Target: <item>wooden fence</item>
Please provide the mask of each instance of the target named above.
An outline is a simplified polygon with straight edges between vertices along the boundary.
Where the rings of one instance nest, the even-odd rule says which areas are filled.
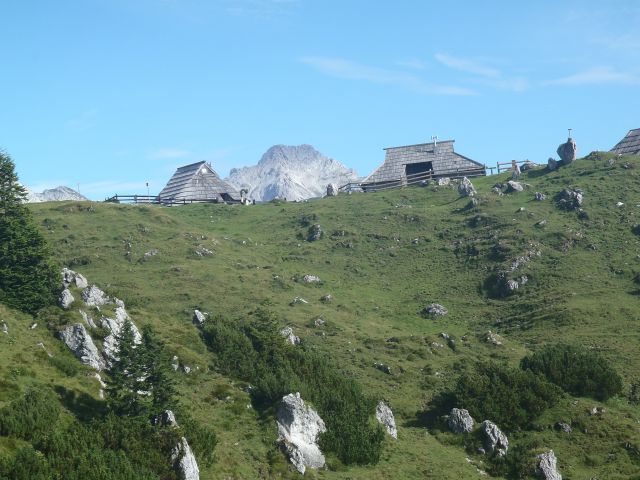
[[[221,201],[218,199],[211,199],[207,200],[199,199],[163,199],[159,196],[143,195],[119,195],[117,194],[104,200],[105,202],[114,203],[137,204],[152,204],[168,206],[192,204],[193,203],[240,203],[240,201]]]

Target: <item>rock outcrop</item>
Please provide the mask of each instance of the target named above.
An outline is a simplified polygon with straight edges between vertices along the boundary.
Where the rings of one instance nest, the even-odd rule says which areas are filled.
[[[316,241],[321,239],[323,235],[323,231],[320,225],[318,224],[313,224],[309,229],[307,239],[310,242]]]
[[[568,138],[567,142],[560,145],[557,149],[557,153],[560,158],[563,165],[568,165],[572,163],[576,158],[577,147],[575,142],[572,138]]]
[[[565,210],[577,210],[581,208],[583,204],[583,192],[579,189],[564,189],[558,196],[558,206]]]
[[[499,428],[496,424],[486,419],[481,425],[481,431],[483,435],[485,449],[490,452],[495,452],[497,456],[503,456],[507,454],[508,450],[508,439]]]
[[[202,312],[199,310],[195,309],[193,315],[192,320],[193,324],[199,327],[203,327],[204,323],[205,323],[207,314]]]
[[[62,292],[60,297],[59,299],[59,303],[60,307],[64,309],[68,309],[70,306],[75,300],[69,289],[65,288]]]
[[[523,185],[519,182],[518,182],[511,180],[507,182],[507,193],[516,192],[522,192],[524,189]]]
[[[92,285],[86,288],[82,292],[82,299],[87,306],[91,306],[98,307],[112,302],[108,295],[96,286]]]
[[[194,455],[185,437],[182,437],[172,451],[171,460],[173,462],[173,466],[180,480],[199,480],[199,468]]]
[[[88,201],[89,199],[85,197],[75,190],[65,186],[59,186],[52,189],[47,189],[39,193],[33,191],[27,188],[27,203],[37,203],[53,201],[67,201],[71,200],[76,201]]]
[[[466,177],[464,177],[458,186],[458,191],[461,196],[472,197],[477,193],[471,181]]]
[[[322,468],[325,464],[325,458],[317,444],[318,436],[327,430],[324,422],[314,410],[305,404],[299,393],[286,395],[282,400],[277,411],[277,418],[278,440],[296,469],[303,474],[307,468]]]
[[[63,282],[63,288],[68,288],[74,284],[78,288],[83,289],[88,286],[88,281],[83,275],[65,267],[62,272]]]
[[[536,456],[537,460],[537,464],[536,471],[544,480],[562,480],[562,476],[557,469],[557,459],[552,449],[547,452],[543,453]]]
[[[305,283],[319,283],[322,281],[321,280],[318,276],[309,274],[303,276],[302,281]]]
[[[103,352],[108,362],[111,362],[117,360],[118,343],[118,337],[120,334],[125,322],[130,319],[124,308],[118,307],[116,309],[116,318],[102,317],[100,321],[100,326],[104,328],[110,333],[103,339]],[[133,333],[135,344],[140,344],[142,340],[142,337],[137,327],[131,321],[131,326]]]
[[[450,430],[455,433],[468,433],[472,431],[475,423],[474,420],[466,409],[453,408],[450,413],[447,420],[447,424]]]
[[[74,354],[82,363],[86,364],[99,371],[105,369],[105,364],[96,347],[91,337],[82,324],[68,325],[66,328],[59,332],[59,337],[71,350]]]
[[[397,429],[395,421],[394,415],[391,409],[384,401],[380,401],[376,408],[376,418],[385,428],[390,436],[397,440]]]

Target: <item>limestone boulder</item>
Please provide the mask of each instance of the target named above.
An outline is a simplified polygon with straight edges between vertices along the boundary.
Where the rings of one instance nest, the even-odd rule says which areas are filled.
[[[389,435],[395,439],[397,439],[397,429],[395,421],[394,415],[391,409],[384,401],[380,401],[376,408],[376,418],[380,424],[384,426]]]
[[[325,463],[325,458],[317,443],[319,435],[327,430],[324,422],[315,411],[304,403],[299,393],[286,395],[281,401],[277,411],[277,417],[278,440],[294,466],[302,475],[308,467],[316,469],[324,467]]]
[[[324,232],[319,224],[313,224],[309,229],[308,233],[307,240],[311,242],[320,240],[323,236]]]
[[[312,283],[319,283],[322,281],[321,280],[318,276],[309,274],[303,276],[302,281],[305,283],[311,284]]]
[[[155,426],[178,427],[178,424],[174,412],[171,410],[166,410],[161,413],[157,415],[153,416],[151,423]]]
[[[326,196],[330,197],[335,196],[337,196],[339,191],[337,185],[333,183],[331,183],[327,185],[326,190]]]
[[[130,319],[124,310],[117,306],[115,318],[102,317],[100,321],[100,326],[109,332],[103,341],[103,352],[109,364],[110,364],[117,359],[118,343],[118,339],[125,322]],[[137,327],[131,321],[131,326],[133,333],[135,344],[140,344],[142,340],[142,337]]]
[[[442,177],[437,179],[437,185],[440,186],[449,186],[451,183],[451,181],[449,177]]]
[[[299,345],[301,342],[300,338],[293,333],[293,328],[289,326],[287,327],[286,327],[280,331],[280,335],[284,338],[285,338],[286,342],[291,344],[292,345]]]
[[[75,299],[68,288],[65,288],[62,292],[60,297],[59,299],[59,303],[60,307],[64,309],[68,309],[70,306],[75,300]]]
[[[443,316],[448,314],[448,309],[441,305],[437,303],[433,303],[424,308],[424,312],[430,315],[439,316]]]
[[[519,182],[518,182],[511,180],[507,182],[507,193],[517,192],[521,192],[524,190],[524,186]]]
[[[447,424],[450,430],[455,433],[468,433],[472,431],[475,423],[474,420],[466,409],[453,408],[450,413],[447,420]]]
[[[203,327],[204,324],[206,319],[207,314],[200,311],[201,310],[195,309],[193,314],[192,319],[193,324],[199,327]]]
[[[466,197],[471,197],[475,196],[477,192],[476,192],[475,188],[470,180],[466,177],[464,177],[458,186],[458,191],[461,196]]]
[[[485,449],[490,452],[495,452],[498,457],[506,455],[508,451],[508,439],[499,428],[496,424],[486,419],[481,425],[481,431],[483,436]]]
[[[98,307],[112,302],[108,295],[96,286],[92,285],[85,288],[82,292],[82,299],[87,306],[92,307]]]
[[[567,142],[560,145],[557,149],[557,153],[560,158],[563,165],[568,165],[572,163],[576,159],[577,147],[575,142],[572,138],[568,138]]]
[[[105,369],[105,363],[99,353],[97,348],[88,332],[82,324],[68,325],[67,327],[58,333],[59,337],[70,349],[74,354],[82,363],[86,364],[99,371]]]
[[[86,278],[82,275],[72,270],[65,267],[62,272],[62,277],[63,279],[62,284],[65,289],[71,286],[75,285],[75,287],[82,289],[86,288],[88,286],[88,282]]]
[[[199,468],[195,457],[185,437],[182,437],[172,451],[171,458],[175,472],[180,480],[199,480]]]
[[[553,171],[557,169],[558,167],[558,161],[553,158],[549,158],[547,163],[547,167],[549,171]]]
[[[557,459],[552,449],[547,452],[545,452],[536,456],[537,462],[536,472],[540,476],[545,480],[562,480],[562,475],[558,472],[557,467]]]
[[[583,193],[580,189],[563,189],[558,196],[558,205],[561,209],[568,210],[577,210],[581,208],[584,200]]]

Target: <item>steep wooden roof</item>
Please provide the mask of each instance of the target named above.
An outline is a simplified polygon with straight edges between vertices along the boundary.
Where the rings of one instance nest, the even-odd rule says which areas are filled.
[[[611,149],[611,152],[619,154],[628,155],[636,155],[640,154],[640,129],[634,129],[629,131],[627,135]]]
[[[225,201],[229,199],[240,200],[240,194],[230,185],[226,182],[222,180],[209,164],[204,161],[203,161],[180,167],[176,171],[159,195],[161,199],[167,199],[179,200],[183,199],[196,200],[214,200]]]
[[[397,147],[385,148],[385,162],[365,179],[362,183],[374,183],[398,180],[404,175],[405,165],[415,163],[432,162],[434,176],[448,176],[485,168],[482,164],[454,152],[454,140],[443,141]]]

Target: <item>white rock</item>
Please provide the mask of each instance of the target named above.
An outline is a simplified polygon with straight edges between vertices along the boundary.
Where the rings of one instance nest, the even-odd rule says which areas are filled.
[[[153,417],[152,420],[153,425],[161,426],[178,427],[178,424],[176,420],[174,412],[171,410],[166,410],[160,414]]]
[[[125,303],[121,300],[117,298],[114,297],[114,303],[115,303],[117,307],[125,308]]]
[[[451,183],[451,181],[449,177],[442,177],[437,179],[437,185],[440,186],[449,186]]]
[[[28,196],[27,199],[27,203],[36,203],[54,201],[65,201],[69,200],[80,201],[90,201],[78,192],[66,186],[59,186],[55,188],[45,190],[39,193],[27,189]]]
[[[171,455],[171,460],[173,463],[174,468],[180,480],[199,480],[199,470],[197,462],[193,453],[185,437],[182,438],[174,448]]]
[[[86,324],[91,328],[93,329],[97,328],[97,326],[94,321],[92,317],[83,310],[81,308],[79,311],[81,316]]]
[[[82,298],[87,306],[94,306],[98,307],[107,304],[111,302],[110,298],[101,290],[95,285],[91,285],[90,287],[85,288],[82,292]]]
[[[314,275],[306,274],[308,275],[304,275],[304,277],[302,279],[304,283],[317,283],[321,282],[321,280],[318,276]]]
[[[293,345],[298,345],[302,342],[298,336],[294,335],[292,327],[286,327],[280,331],[280,335],[289,343]]]
[[[337,196],[339,192],[338,186],[334,183],[329,183],[326,188],[326,196]]]
[[[447,422],[449,429],[455,433],[467,433],[472,431],[474,426],[474,420],[466,409],[453,408],[450,413]]]
[[[102,317],[99,324],[110,332],[103,340],[103,352],[109,364],[117,360],[118,344],[118,337],[128,316],[124,317],[123,318],[122,309],[120,314],[118,315],[119,306],[116,310],[116,318],[114,319],[106,317]],[[137,327],[131,321],[131,326],[133,333],[135,344],[140,344],[142,340],[142,337]]]
[[[489,330],[485,337],[486,342],[496,346],[500,346],[504,344],[503,343],[501,337],[497,334],[490,331]]]
[[[82,363],[86,364],[99,371],[105,369],[105,364],[98,351],[91,337],[82,324],[68,325],[65,329],[59,332],[59,336],[64,343],[71,349],[74,354]]]
[[[201,327],[204,325],[206,318],[208,314],[202,312],[196,309],[193,314],[192,320],[195,325],[199,327]]]
[[[64,289],[61,294],[60,298],[59,299],[59,303],[60,307],[64,309],[68,309],[69,307],[75,300],[69,289]]]
[[[443,306],[439,304],[435,303],[433,303],[425,307],[424,311],[428,314],[436,316],[443,316],[448,314],[448,310]]]
[[[380,401],[376,408],[376,418],[385,428],[390,436],[397,440],[397,429],[395,421],[394,415],[391,409],[384,401]]]
[[[507,192],[522,192],[524,189],[523,185],[519,182],[518,182],[511,180],[507,182]]]
[[[68,288],[74,283],[77,288],[83,289],[87,287],[88,285],[87,279],[82,275],[72,270],[65,267],[62,272],[63,282],[63,287]]]
[[[299,472],[303,474],[307,468],[322,468],[325,464],[325,458],[317,444],[318,436],[327,430],[324,422],[312,408],[306,406],[299,393],[286,395],[282,400],[277,411],[278,441],[282,444],[292,463]]]
[[[2,332],[8,335],[9,333],[7,324],[3,321],[1,323],[1,328]]]
[[[508,450],[508,440],[496,424],[486,419],[481,425],[481,431],[483,432],[485,448],[492,453],[494,450],[499,457],[506,455]]]
[[[461,196],[466,196],[471,197],[475,196],[477,192],[476,191],[471,181],[466,177],[464,177],[462,181],[460,183],[458,187],[458,191]]]
[[[537,473],[541,474],[545,480],[562,480],[562,476],[557,469],[557,459],[552,449],[550,451],[537,455],[536,457],[538,460]]]
[[[301,297],[295,297],[291,303],[291,305],[300,304],[308,304],[309,302],[303,298]]]

